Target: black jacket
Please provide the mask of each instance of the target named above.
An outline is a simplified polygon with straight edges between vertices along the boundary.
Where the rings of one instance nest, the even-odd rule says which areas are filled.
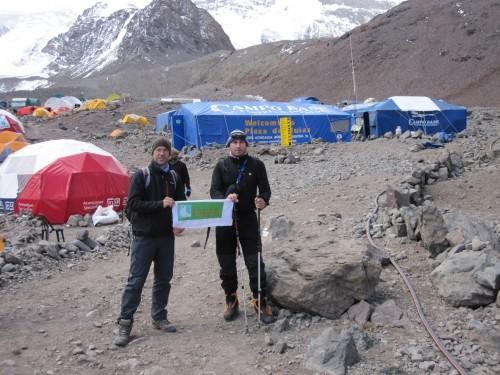
[[[172,167],[179,177],[182,182],[186,187],[187,189],[191,189],[190,178],[187,167],[185,163],[178,159],[174,159],[170,161],[171,168]]]
[[[257,195],[264,199],[267,204],[269,204],[271,193],[266,170],[264,163],[258,159],[248,155],[245,155],[238,158],[228,156],[218,161],[213,171],[210,192],[211,199],[225,199],[229,193],[237,193],[239,202],[236,204],[237,214],[244,214],[250,212],[254,212],[256,208],[254,200]],[[239,184],[235,184],[241,169],[246,160],[246,165],[243,171]]]
[[[172,211],[170,207],[163,208],[163,200],[167,195],[177,201],[186,200],[183,185],[178,177],[174,180],[174,175],[170,172],[163,171],[156,163],[152,162],[149,166],[150,175],[149,180],[149,184],[146,188],[146,177],[142,170],[138,170],[133,176],[129,188],[127,204],[132,214],[131,224],[134,235],[153,236],[168,235],[172,235]]]

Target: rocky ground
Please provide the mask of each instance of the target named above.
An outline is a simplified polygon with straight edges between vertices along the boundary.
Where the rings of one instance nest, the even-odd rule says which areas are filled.
[[[65,228],[66,242],[74,240],[85,230],[100,243],[90,252],[65,245],[66,252],[48,251],[50,244],[39,242],[40,229],[32,218],[0,215],[1,232],[8,240],[9,249],[2,254],[0,280],[0,374],[98,373],[103,374],[311,374],[327,372],[310,365],[312,342],[331,328],[336,332],[353,327],[352,316],[346,313],[334,320],[315,315],[276,308],[280,320],[272,326],[258,327],[254,313],[249,310],[248,333],[243,316],[230,324],[222,321],[223,297],[219,284],[214,238],[210,239],[206,249],[197,245],[204,242],[205,230],[187,230],[176,242],[176,262],[168,316],[180,328],[176,334],[162,334],[152,328],[149,319],[151,280],[147,282],[133,331],[135,338],[125,350],[111,347],[121,295],[129,265],[127,224],[85,228],[77,227]],[[263,211],[263,227],[268,228],[273,218],[283,217],[294,225],[289,237],[278,239],[264,238],[264,259],[270,261],[279,254],[332,249],[341,240],[354,238],[367,243],[366,222],[375,205],[375,198],[389,186],[396,186],[417,168],[438,158],[442,149],[411,150],[425,140],[410,138],[339,144],[316,144],[295,146],[289,151],[291,163],[276,163],[278,147],[252,146],[250,152],[259,155],[267,167],[273,193],[271,205]],[[500,374],[499,300],[478,308],[454,307],[443,299],[430,275],[436,263],[422,242],[394,236],[379,217],[372,232],[374,239],[403,269],[414,287],[430,324],[468,374]],[[388,264],[382,270],[374,295],[367,300],[374,312],[358,329],[356,344],[359,360],[347,369],[347,374],[451,374],[455,372],[433,345],[421,324],[408,292],[394,268]],[[460,174],[422,187],[422,195],[444,213],[458,211],[484,220],[498,237],[500,233],[500,180],[499,145],[489,146],[500,134],[500,109],[474,108],[470,112],[467,134],[446,145],[446,150],[460,154],[464,163]],[[133,112],[150,117],[169,108],[158,104],[131,103],[124,107],[102,112],[84,112],[55,119],[30,122],[27,126],[28,138],[38,141],[60,138],[71,138],[92,142],[113,154],[132,170],[146,164],[150,157],[149,148],[155,136],[151,131],[129,127],[125,138],[115,140],[108,137],[123,114]],[[225,149],[210,149],[186,157],[192,180],[194,199],[207,198],[212,168],[216,160],[225,153]],[[7,253],[14,254],[18,261],[8,257]]]

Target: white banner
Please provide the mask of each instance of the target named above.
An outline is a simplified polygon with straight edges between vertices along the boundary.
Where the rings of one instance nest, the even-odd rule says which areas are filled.
[[[232,226],[233,201],[222,199],[214,199],[212,200],[202,200],[176,201],[174,207],[172,208],[173,220],[173,227],[180,228],[202,228],[218,226]]]

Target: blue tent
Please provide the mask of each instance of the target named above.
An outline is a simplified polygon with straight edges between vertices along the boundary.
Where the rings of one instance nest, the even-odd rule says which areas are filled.
[[[350,129],[353,119],[352,115],[341,111],[333,106],[304,103],[264,102],[201,102],[181,105],[171,117],[169,128],[171,128],[174,147],[179,149],[185,146],[191,146],[202,147],[208,144],[224,144],[230,132],[235,129],[242,129],[248,134],[249,142],[270,143],[277,143],[281,142],[280,133],[280,119],[284,117],[291,118],[292,138],[292,143],[305,143],[318,138],[327,142],[350,141],[351,133]]]
[[[450,134],[460,132],[466,128],[466,121],[467,115],[466,108],[450,104],[442,100],[418,96],[393,96],[381,102],[351,105],[342,108],[342,110],[354,114],[356,118],[356,125],[360,125],[364,134],[367,136],[374,135],[378,137],[383,136],[386,132],[390,131],[394,132],[399,125],[403,132],[409,130],[414,131],[420,129],[426,134],[433,134],[438,132],[442,132]]]

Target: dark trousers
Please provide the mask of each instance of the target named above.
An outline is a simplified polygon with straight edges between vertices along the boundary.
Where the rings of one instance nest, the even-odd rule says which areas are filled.
[[[173,276],[174,258],[174,246],[175,240],[173,235],[156,237],[140,236],[135,237],[132,244],[130,269],[127,284],[123,292],[120,319],[133,319],[133,316],[140,304],[143,287],[147,277],[152,263],[154,262],[154,281],[152,291],[152,298],[151,315],[154,320],[163,320],[167,318],[167,312],[166,308],[171,286],[170,282]]]
[[[238,287],[237,268],[236,264],[237,248],[237,239],[235,227],[234,225],[230,227],[216,227],[216,252],[220,267],[220,277],[222,281],[221,285],[226,294],[230,294],[236,292]],[[253,212],[239,216],[237,221],[240,243],[246,267],[248,271],[250,288],[255,298],[258,296],[258,257],[259,235],[256,214]],[[261,262],[260,273],[262,296],[265,297],[266,283],[266,275],[264,263],[261,256]]]

